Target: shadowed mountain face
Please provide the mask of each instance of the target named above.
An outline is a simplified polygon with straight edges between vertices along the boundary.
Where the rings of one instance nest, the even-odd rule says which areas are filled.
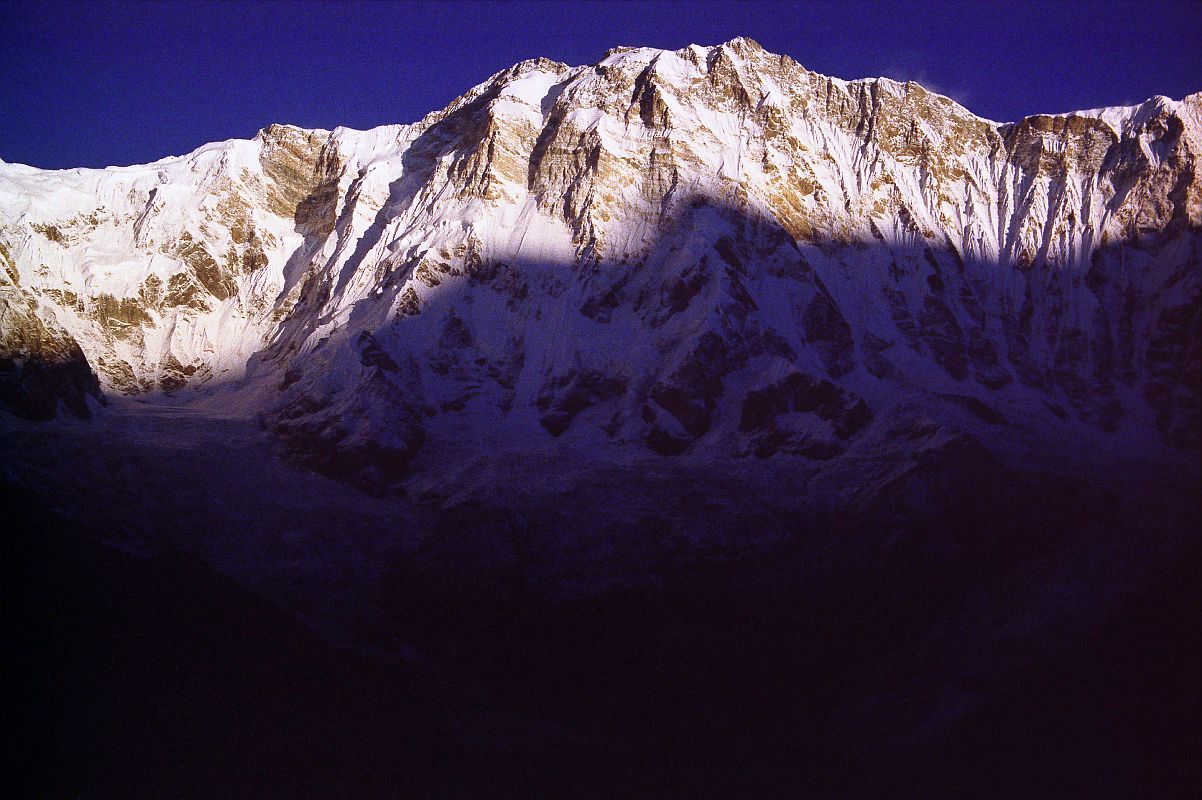
[[[181,552],[217,568],[343,645],[427,665],[529,719],[547,719],[603,754],[644,776],[686,772],[700,785],[720,774],[784,779],[796,789],[846,786],[865,762],[884,769],[859,776],[878,791],[890,774],[953,793],[1039,793],[1058,772],[1045,757],[1029,784],[995,761],[930,779],[904,767],[983,743],[994,726],[1017,757],[1033,756],[1005,702],[1057,694],[1071,678],[1039,682],[1041,669],[1067,671],[1143,636],[1179,642],[1180,630],[1148,625],[1147,609],[1169,606],[1157,587],[1197,553],[1202,328],[1202,95],[997,124],[911,83],[828,79],[740,38],[715,48],[615,49],[596,65],[575,68],[539,59],[503,71],[421,122],[366,131],[306,131],[284,126],[141,167],[50,172],[0,163],[0,404],[26,418],[96,412],[101,385],[112,402],[92,423],[4,421],[5,481],[135,553]],[[1146,780],[1130,763],[1101,781],[1082,765],[1122,747],[1103,736],[1073,751],[1066,793],[1105,794]],[[1094,681],[1100,693],[1143,669],[1140,661]],[[1183,760],[1162,752],[1157,783],[1172,785]],[[1076,694],[1072,713],[1097,721],[1097,699]],[[1184,697],[1153,694],[1163,708]]]

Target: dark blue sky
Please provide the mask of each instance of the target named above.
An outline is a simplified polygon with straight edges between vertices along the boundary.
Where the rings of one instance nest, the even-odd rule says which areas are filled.
[[[678,49],[690,43],[714,44],[747,34],[771,51],[789,54],[809,69],[846,78],[882,75],[920,81],[992,119],[1007,120],[1029,114],[1136,102],[1156,93],[1178,97],[1202,89],[1202,2],[1039,2],[807,3],[327,3],[6,3],[0,0],[0,159],[43,167],[98,166],[144,162],[188,151],[208,141],[250,136],[273,121],[327,129],[340,125],[360,128],[419,119],[501,68],[539,54],[572,64],[592,63],[608,48],[620,44]]]

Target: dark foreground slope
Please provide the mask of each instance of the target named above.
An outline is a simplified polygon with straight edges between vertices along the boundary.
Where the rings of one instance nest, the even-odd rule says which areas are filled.
[[[569,785],[578,777],[562,770],[583,763],[581,752],[569,754],[554,727],[502,711],[488,698],[432,670],[337,651],[288,615],[192,557],[173,551],[143,560],[102,544],[89,531],[31,501],[31,497],[6,485],[2,496],[12,526],[4,539],[10,675],[5,687],[11,730],[18,735],[9,777],[26,797],[268,797],[309,798],[479,794],[492,786]]]
[[[961,439],[856,505],[823,515],[785,504],[766,506],[743,485],[723,490],[717,476],[594,475],[594,490],[426,504],[416,499],[380,500],[274,462],[234,425],[177,420],[166,432],[189,430],[191,449],[172,452],[166,439],[119,443],[120,418],[101,428],[83,423],[51,429],[24,423],[5,433],[6,584],[15,675],[8,700],[24,735],[18,761],[35,797],[726,796],[1191,797],[1199,786],[1200,564],[1196,473],[1129,469],[1122,492],[1074,477],[1013,469]],[[309,578],[290,543],[320,534],[337,550],[414,527],[418,544],[392,551],[375,581],[354,577],[361,594],[344,602],[335,577]],[[336,650],[294,620],[322,602],[359,609],[360,653]],[[291,614],[218,573],[195,554],[237,540],[243,550],[226,548]],[[603,504],[644,508],[590,550],[575,538]],[[311,509],[290,518],[269,490],[288,478],[310,499],[327,490],[341,515]],[[100,543],[136,529],[149,557],[135,557]],[[584,580],[611,573],[629,579],[566,593],[571,568]],[[149,523],[128,513],[172,507],[178,515]],[[107,518],[88,506],[100,495],[120,500]],[[108,450],[110,461],[79,464],[69,456]],[[329,571],[348,571],[348,563],[317,552]],[[710,533],[685,548],[681,529]],[[724,550],[736,541],[761,542],[760,549]],[[659,498],[660,516],[644,511],[647,495]],[[147,499],[175,487],[161,508]],[[260,503],[253,519],[245,516],[244,499]]]

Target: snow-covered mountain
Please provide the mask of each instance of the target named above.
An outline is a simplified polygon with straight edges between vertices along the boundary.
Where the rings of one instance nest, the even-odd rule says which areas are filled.
[[[272,125],[251,141],[232,140],[143,166],[52,171],[0,163],[1,399],[30,415],[54,413],[54,393],[79,414],[97,393],[82,357],[108,394],[194,393],[261,418],[295,456],[328,472],[375,481],[455,453],[536,451],[555,441],[606,458],[835,458],[899,404],[964,415],[997,440],[1045,433],[1199,448],[1202,96],[994,123],[914,83],[827,78],[745,40],[669,51],[617,48],[595,65],[572,67],[538,58],[504,70],[416,124],[331,132]]]
[[[583,68],[537,59],[504,70],[416,124],[328,132],[281,126],[144,166],[51,172],[0,162],[0,489],[14,513],[5,552],[48,554],[14,581],[47,597],[47,627],[80,632],[78,645],[48,657],[90,677],[83,692],[44,678],[83,727],[145,763],[177,748],[130,749],[122,719],[154,741],[162,685],[181,686],[213,713],[174,713],[198,774],[217,774],[233,742],[263,739],[306,782],[305,749],[278,746],[315,704],[260,663],[279,663],[332,692],[319,750],[337,759],[339,780],[373,761],[406,780],[428,757],[398,757],[430,742],[413,708],[445,716],[450,769],[470,772],[473,751],[518,774],[552,765],[564,775],[660,773],[673,763],[709,797],[712,773],[734,775],[729,794],[781,795],[796,780],[796,796],[882,796],[933,781],[930,796],[1176,796],[1157,787],[1187,767],[1173,718],[1196,724],[1194,664],[1202,424],[1202,96],[995,123],[911,82],[830,79],[739,39],[675,52],[622,48]],[[376,684],[294,653],[185,565],[204,562],[340,645],[389,658]],[[244,697],[280,682],[289,697],[260,724],[214,690],[228,675]],[[104,641],[119,639],[136,687],[123,693]],[[390,723],[391,739],[347,716],[351,697]],[[92,536],[149,560],[136,569],[103,556]],[[621,797],[690,794],[674,781],[658,792],[611,791]],[[207,647],[224,623],[232,661]],[[251,749],[255,778],[275,775]]]

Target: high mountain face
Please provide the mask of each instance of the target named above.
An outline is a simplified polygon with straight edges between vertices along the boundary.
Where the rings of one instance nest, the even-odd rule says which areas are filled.
[[[52,172],[0,163],[0,410],[36,420],[69,415],[96,419],[29,422],[0,412],[0,480],[22,540],[68,558],[69,569],[18,579],[46,595],[56,627],[78,586],[82,644],[52,654],[68,681],[49,680],[71,735],[101,742],[92,760],[60,747],[68,767],[111,768],[117,794],[160,753],[186,778],[150,795],[204,794],[194,776],[219,774],[244,730],[253,784],[221,795],[262,794],[263,775],[303,780],[296,794],[409,795],[391,784],[446,750],[449,770],[487,775],[550,772],[588,783],[665,776],[660,791],[618,786],[612,796],[887,796],[930,785],[924,796],[1178,796],[1197,728],[1197,595],[1202,368],[1202,95],[996,124],[910,82],[829,79],[739,38],[714,48],[618,49],[586,68],[533,59],[500,73],[416,124],[327,132],[281,126],[144,166]],[[179,556],[209,564],[340,645],[391,659],[371,676],[303,658],[249,624],[244,601],[223,606]],[[163,714],[155,686],[186,692],[194,661],[199,713]],[[151,582],[95,553],[92,534],[148,560]],[[328,691],[329,716],[291,713],[310,681]],[[338,789],[315,789],[319,763],[333,764]],[[90,777],[48,796],[103,792]],[[430,707],[441,724],[428,736],[412,710]],[[135,633],[113,620],[132,603]]]
[[[463,453],[541,451],[558,441],[606,460],[800,457],[817,462],[836,458],[901,406],[960,416],[998,440],[1055,431],[1082,439],[1199,448],[1202,230],[1202,95],[997,124],[913,83],[825,78],[744,38],[714,48],[616,49],[595,65],[576,68],[538,58],[503,71],[417,124],[327,132],[272,125],[250,141],[228,141],[144,166],[52,172],[0,164],[0,231],[3,397],[26,397],[31,373],[58,363],[65,409],[85,412],[96,385],[77,373],[82,353],[109,394],[202,393],[209,401],[257,414],[294,456],[325,471],[378,483]],[[52,414],[56,401],[43,390],[36,414]]]

